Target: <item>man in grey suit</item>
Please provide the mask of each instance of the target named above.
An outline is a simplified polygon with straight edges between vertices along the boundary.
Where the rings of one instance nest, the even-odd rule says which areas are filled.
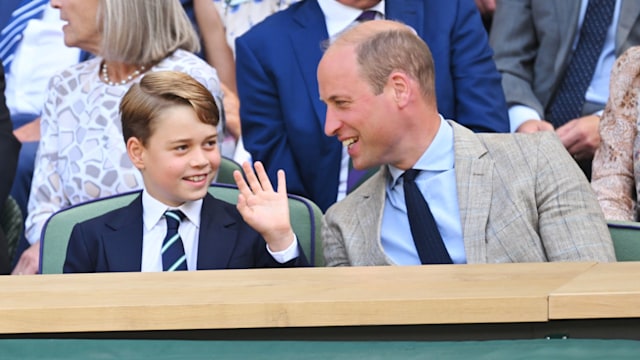
[[[380,171],[348,196],[328,209],[323,220],[322,237],[326,264],[330,266],[349,265],[412,265],[426,263],[419,249],[426,240],[412,236],[413,230],[421,221],[410,221],[404,195],[405,170],[416,169],[420,171],[415,181],[438,225],[427,230],[439,233],[450,263],[537,262],[548,261],[615,261],[613,246],[604,218],[589,184],[555,135],[549,132],[530,134],[476,134],[450,120],[445,120],[439,115],[435,98],[433,59],[427,45],[407,26],[393,21],[376,21],[361,24],[342,34],[326,51],[318,67],[319,93],[327,108],[325,134],[336,137],[346,146],[356,168],[382,166]]]
[[[579,163],[586,175],[590,177],[591,161],[601,139],[598,132],[600,116],[608,98],[609,75],[615,59],[631,46],[640,44],[640,0],[500,0],[497,4],[490,36],[490,43],[494,51],[494,59],[499,70],[502,74],[502,83],[509,108],[511,130],[520,132],[555,131],[551,123],[553,102],[557,100],[562,81],[585,30],[593,31],[593,27],[585,29],[589,4],[603,6],[606,1],[612,1],[610,19],[602,47],[589,86],[584,94],[582,110],[575,118],[560,126],[556,126],[556,132],[564,146]]]

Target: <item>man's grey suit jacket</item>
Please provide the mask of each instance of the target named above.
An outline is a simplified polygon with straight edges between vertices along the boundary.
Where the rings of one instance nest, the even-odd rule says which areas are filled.
[[[450,120],[454,130],[455,165],[458,199],[467,263],[543,262],[548,261],[615,261],[613,246],[607,226],[596,198],[584,175],[554,134],[550,132],[531,134],[476,134]],[[333,205],[324,215],[322,235],[326,266],[350,265],[354,266],[389,265],[394,263],[384,252],[380,238],[380,232],[388,172],[385,167],[343,200]]]

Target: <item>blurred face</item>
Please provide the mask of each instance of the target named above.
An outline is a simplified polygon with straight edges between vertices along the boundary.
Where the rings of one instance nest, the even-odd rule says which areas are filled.
[[[78,47],[84,50],[94,53],[98,53],[101,37],[97,24],[99,0],[51,0],[51,5],[60,10],[60,19],[68,22],[63,27],[65,45],[72,47]]]
[[[318,77],[320,97],[327,105],[325,132],[327,136],[336,136],[347,148],[355,168],[362,169],[393,162],[393,150],[399,147],[398,143],[402,135],[402,128],[394,118],[394,107],[393,92],[387,84],[382,93],[378,95],[374,94],[369,84],[359,75],[355,52],[351,46],[341,46],[328,49],[318,66]]]
[[[178,105],[165,109],[154,123],[152,134],[144,147],[136,138],[129,138],[127,145],[127,149],[135,165],[141,170],[146,189],[154,198],[169,206],[179,206],[185,202],[201,199],[206,195],[209,186],[218,170],[221,159],[217,144],[217,131],[215,127],[201,122],[192,108],[188,106]]]

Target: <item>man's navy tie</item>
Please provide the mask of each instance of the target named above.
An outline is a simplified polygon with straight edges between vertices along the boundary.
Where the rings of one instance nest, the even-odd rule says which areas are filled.
[[[615,5],[615,0],[589,0],[576,49],[571,58],[553,101],[549,109],[548,119],[556,128],[561,126],[573,119],[580,117],[585,101],[585,95],[594,73],[598,59],[602,51],[607,31],[611,23]]]
[[[415,182],[420,170],[414,169],[408,169],[403,175],[403,185],[405,201],[412,236],[419,256],[422,264],[451,264],[452,261],[447,251],[432,214],[427,203]]]
[[[170,271],[187,270],[187,262],[183,243],[178,232],[179,225],[185,216],[180,210],[166,210],[165,215],[167,226],[167,232],[163,244],[161,252],[162,252],[163,271]]]

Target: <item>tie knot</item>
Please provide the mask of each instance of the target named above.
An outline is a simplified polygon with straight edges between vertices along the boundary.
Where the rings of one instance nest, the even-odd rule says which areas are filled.
[[[183,212],[179,210],[168,210],[165,212],[165,216],[167,224],[167,228],[170,229],[177,229],[182,220],[186,217],[185,216]]]
[[[420,172],[422,170],[414,169],[408,169],[410,170],[406,170],[403,175],[402,175],[405,182],[413,182]]]
[[[356,21],[363,22],[373,20],[375,19],[377,14],[378,14],[378,11],[372,10],[366,10],[361,13],[356,20]]]

